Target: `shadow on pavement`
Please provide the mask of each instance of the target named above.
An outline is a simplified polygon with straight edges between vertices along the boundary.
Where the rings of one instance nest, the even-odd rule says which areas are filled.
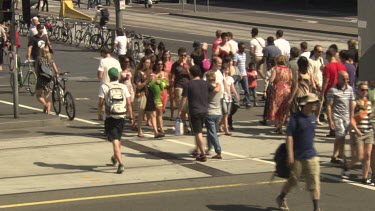
[[[60,164],[50,164],[42,162],[34,162],[34,164],[40,167],[46,167],[58,169],[73,170],[77,170],[88,171],[106,173],[113,173],[111,172],[101,171],[96,168],[104,167],[108,167],[108,165],[103,166],[91,165],[93,166],[87,165],[78,165]]]
[[[240,211],[268,211],[279,210],[278,208],[272,207],[263,208],[259,206],[253,205],[239,205],[233,204],[231,205],[207,205],[207,208],[211,209],[209,210],[222,211],[235,211],[233,210]]]

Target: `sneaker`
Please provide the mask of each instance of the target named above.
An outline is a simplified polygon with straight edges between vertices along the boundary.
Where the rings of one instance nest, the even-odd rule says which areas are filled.
[[[276,199],[276,201],[278,205],[280,211],[289,211],[289,209],[287,205],[286,198],[282,199],[278,196]]]
[[[191,153],[192,157],[197,158],[199,157],[199,153],[196,151],[194,151]]]
[[[117,165],[117,161],[114,157],[113,155],[111,158],[112,165],[115,166]]]
[[[362,184],[373,186],[374,186],[374,184],[371,179],[363,179],[362,182]]]
[[[337,164],[344,164],[342,160],[341,162],[341,160],[334,157],[331,157],[330,163]]]
[[[195,161],[206,162],[207,160],[207,159],[206,155],[201,155],[195,159],[197,160]]]
[[[214,156],[213,155],[212,159],[222,159],[222,158],[221,154],[218,154]]]
[[[124,168],[123,164],[120,164],[118,167],[116,174],[117,173],[118,174],[122,174],[124,172]]]
[[[325,124],[321,123],[323,122],[317,121],[316,124],[317,125],[321,126]]]

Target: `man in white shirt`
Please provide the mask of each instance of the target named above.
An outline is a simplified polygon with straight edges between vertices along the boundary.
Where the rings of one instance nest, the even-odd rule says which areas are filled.
[[[308,51],[308,46],[307,42],[303,41],[305,42],[301,42],[300,44],[300,48],[301,54],[300,56],[307,57],[305,58],[310,59],[311,53],[311,51]]]
[[[238,43],[234,40],[233,39],[233,33],[229,32],[227,32],[229,39],[228,43],[229,43],[231,50],[231,51],[233,54],[233,55],[237,53],[238,51]]]
[[[239,70],[241,75],[241,80],[240,78],[239,83],[244,91],[246,102],[246,107],[248,108],[252,107],[251,106],[250,94],[248,86],[248,80],[247,76],[246,67],[247,61],[246,63],[245,45],[242,41],[238,44],[239,52],[234,55],[233,62],[233,66],[237,66]]]
[[[126,36],[122,28],[118,28],[116,31],[117,35],[117,37],[116,37],[113,45],[113,49],[117,48],[117,52],[119,61],[122,68],[121,71],[123,68],[123,66],[124,64],[127,51],[127,45],[128,41]]]
[[[283,32],[282,30],[278,30],[276,33],[276,38],[277,38],[274,42],[275,46],[279,48],[281,50],[281,54],[285,56],[288,62],[290,55],[290,43],[286,40],[283,37]]]
[[[97,74],[98,78],[100,81],[100,85],[105,84],[110,82],[110,80],[108,74],[108,70],[113,67],[118,68],[116,69],[121,70],[121,66],[118,60],[117,60],[111,56],[110,51],[107,47],[103,47],[100,51],[101,56],[103,57],[100,61]]]
[[[258,28],[252,28],[251,33],[252,38],[250,41],[250,50],[249,52],[251,57],[251,61],[256,65],[256,69],[259,74],[262,78],[266,78],[265,77],[263,70],[263,63],[261,63],[261,62],[263,58],[263,49],[266,45],[264,38],[258,37],[258,32],[259,34]]]

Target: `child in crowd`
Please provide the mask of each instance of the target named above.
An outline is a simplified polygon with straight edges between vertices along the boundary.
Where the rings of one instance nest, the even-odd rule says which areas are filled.
[[[254,101],[253,99],[254,105],[254,107],[258,105],[257,102],[256,96],[257,78],[257,71],[255,69],[255,64],[252,62],[251,61],[248,65],[247,70],[248,86],[250,94],[252,94]]]

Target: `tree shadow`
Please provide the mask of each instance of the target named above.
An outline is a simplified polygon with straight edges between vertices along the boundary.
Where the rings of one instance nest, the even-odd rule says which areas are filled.
[[[207,208],[211,210],[218,211],[270,211],[279,210],[278,208],[272,207],[268,207],[264,208],[256,205],[246,205],[234,204],[231,204],[227,205],[207,205]]]
[[[92,165],[78,165],[60,164],[52,164],[41,162],[34,162],[34,165],[41,167],[53,168],[55,169],[74,170],[78,170],[95,172],[106,173],[112,173],[110,172],[103,171],[96,169],[102,167],[106,167],[111,166],[108,164],[104,166]]]

